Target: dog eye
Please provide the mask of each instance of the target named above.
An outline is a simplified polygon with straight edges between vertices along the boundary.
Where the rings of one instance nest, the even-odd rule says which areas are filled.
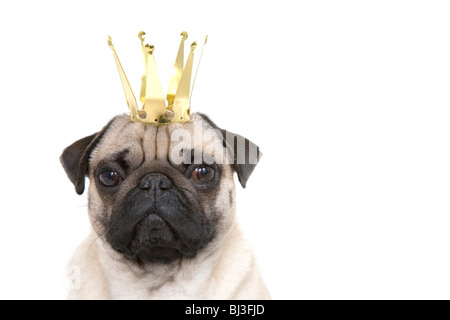
[[[99,180],[104,186],[108,187],[112,187],[117,186],[122,180],[122,176],[121,178],[120,174],[115,171],[108,170],[103,172],[99,175]]]
[[[198,184],[205,184],[212,181],[215,175],[215,171],[210,167],[204,166],[200,167],[195,168],[191,174],[191,180]]]

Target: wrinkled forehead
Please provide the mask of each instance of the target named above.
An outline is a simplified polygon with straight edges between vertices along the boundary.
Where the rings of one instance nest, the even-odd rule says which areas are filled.
[[[160,159],[169,161],[175,164],[188,163],[210,163],[214,162],[223,163],[224,159],[224,145],[221,130],[214,128],[198,114],[193,114],[190,122],[181,124],[176,123],[164,126],[152,126],[130,121],[128,115],[123,115],[116,118],[110,126],[100,144],[92,154],[91,159],[91,163],[95,164],[104,159],[113,159],[118,157],[127,158],[127,160],[136,163]]]

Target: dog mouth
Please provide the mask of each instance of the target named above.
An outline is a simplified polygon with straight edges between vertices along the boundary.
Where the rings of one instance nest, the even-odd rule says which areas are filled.
[[[163,196],[154,198],[146,193],[133,191],[114,208],[105,224],[105,239],[114,250],[120,253],[127,259],[135,261],[140,264],[146,262],[167,264],[182,258],[193,258],[212,239],[213,231],[205,227],[205,223],[202,218],[202,212],[197,210],[197,206],[191,203],[180,195],[176,193],[173,197]]]
[[[131,242],[131,245],[144,246],[162,246],[169,245],[178,241],[179,237],[177,234],[164,219],[157,215],[152,213],[147,217],[138,223],[135,229],[135,236]]]
[[[130,241],[124,246],[112,246],[118,251],[124,255],[128,259],[145,262],[160,262],[167,263],[183,256],[189,256],[190,250],[184,245],[179,236],[173,229],[168,222],[155,213],[151,213],[135,225]]]

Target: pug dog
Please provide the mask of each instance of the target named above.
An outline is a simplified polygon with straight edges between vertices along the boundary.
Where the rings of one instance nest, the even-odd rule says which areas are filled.
[[[78,248],[69,265],[77,270],[78,284],[71,289],[68,299],[271,299],[268,291],[262,281],[251,250],[247,244],[236,220],[235,186],[233,178],[235,172],[240,183],[244,188],[261,155],[258,147],[247,139],[219,128],[207,116],[197,113],[186,123],[174,123],[163,126],[153,126],[131,121],[127,115],[121,115],[114,118],[99,132],[75,142],[63,151],[61,162],[77,193],[82,194],[85,188],[85,177],[89,177],[88,212],[93,231]]]

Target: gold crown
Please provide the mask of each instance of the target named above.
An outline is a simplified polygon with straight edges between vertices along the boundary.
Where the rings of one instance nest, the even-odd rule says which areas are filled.
[[[169,84],[167,95],[167,107],[166,105],[159,77],[157,72],[154,54],[154,45],[144,44],[145,38],[145,32],[141,31],[138,36],[141,41],[141,46],[144,57],[145,73],[142,77],[140,97],[143,108],[139,109],[136,99],[118,57],[110,36],[108,36],[108,45],[112,49],[118,70],[125,93],[129,110],[130,108],[130,120],[155,125],[161,125],[171,123],[184,123],[190,121],[190,97],[192,92],[191,83],[194,55],[194,51],[197,46],[196,41],[191,44],[191,49],[184,68],[184,43],[188,36],[187,32],[180,33],[182,37],[175,63],[174,68]],[[204,44],[204,46],[207,42],[207,35]]]

